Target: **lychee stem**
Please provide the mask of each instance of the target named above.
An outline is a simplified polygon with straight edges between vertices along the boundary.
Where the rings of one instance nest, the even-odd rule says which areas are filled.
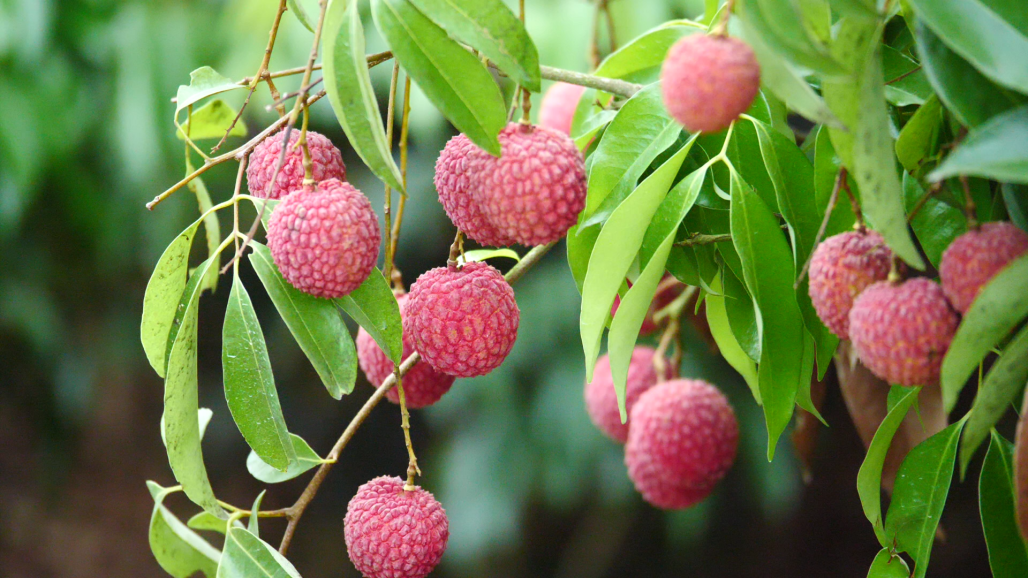
[[[447,263],[448,268],[459,271],[462,267],[462,263],[464,255],[463,242],[464,237],[462,231],[458,230],[454,240],[450,248]]]
[[[866,232],[866,227],[859,202],[850,187],[847,177],[848,172],[846,168],[842,167],[840,171],[841,186],[848,196],[855,219],[854,228],[861,233]]]
[[[298,145],[302,150],[302,163],[304,170],[303,188],[312,187],[316,184],[313,177],[313,163],[309,148],[307,137],[309,121],[309,108],[305,103],[303,106],[303,117]]]
[[[385,247],[385,256],[383,274],[386,280],[391,279],[394,256],[394,246],[391,210],[392,189],[387,182],[384,187],[384,217],[386,234]],[[394,129],[395,105],[399,71],[399,62],[394,59],[394,65],[392,70],[386,117],[386,139],[389,152],[392,153],[392,146]]]
[[[727,36],[727,26],[730,15],[734,8],[735,0],[727,0],[722,11],[718,22],[711,31],[711,35],[718,36]]]
[[[967,175],[962,175],[958,177],[964,193],[964,198],[965,204],[964,209],[965,217],[967,221],[967,226],[969,230],[977,230],[980,225],[977,219],[977,214],[976,205],[973,199],[970,189],[969,181]]]
[[[891,258],[890,269],[887,279],[888,282],[892,284],[896,284],[904,280],[904,276],[902,273],[902,260],[897,255],[893,254]]]
[[[406,405],[405,398],[399,364],[394,364],[394,375],[398,376],[396,380],[396,384],[401,412],[401,424],[404,434],[405,444],[407,449],[409,460],[407,471],[407,479],[403,489],[406,491],[412,491],[417,488],[414,484],[415,475],[422,475],[417,463],[417,459],[413,447],[410,434],[409,412]]]

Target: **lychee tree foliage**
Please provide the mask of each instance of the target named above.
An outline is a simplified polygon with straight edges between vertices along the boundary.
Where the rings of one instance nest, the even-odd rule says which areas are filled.
[[[702,18],[667,22],[614,50],[587,75],[543,66],[518,14],[499,0],[369,0],[373,21],[391,51],[366,55],[360,0],[320,0],[317,5],[281,0],[257,73],[238,82],[202,66],[175,95],[175,124],[186,148],[186,176],[147,205],[151,209],[184,187],[195,193],[202,215],[171,242],[158,262],[144,298],[141,338],[149,361],[166,382],[162,434],[177,487],[149,484],[155,503],[149,538],[157,561],[174,576],[299,576],[285,556],[304,511],[368,413],[384,396],[399,404],[409,461],[407,479],[380,477],[361,487],[346,516],[346,539],[354,565],[367,576],[424,576],[446,549],[446,514],[430,494],[413,485],[419,470],[409,429],[403,379],[434,384],[413,406],[433,404],[460,377],[489,372],[510,350],[520,317],[509,287],[565,234],[569,268],[583,296],[580,316],[589,412],[606,434],[627,443],[628,473],[649,502],[666,509],[688,506],[707,495],[734,458],[737,428],[733,412],[713,385],[677,376],[681,319],[701,310],[722,356],[744,377],[766,418],[769,460],[794,417],[797,448],[816,428],[824,378],[832,364],[868,452],[856,481],[863,508],[882,547],[869,576],[924,576],[959,454],[960,476],[988,438],[980,478],[981,515],[994,576],[1028,576],[1028,428],[1020,423],[1013,443],[993,429],[1012,405],[1018,408],[1028,373],[1028,255],[1019,237],[1028,224],[1028,20],[1019,0],[709,0]],[[249,509],[218,501],[206,473],[200,443],[212,412],[198,406],[197,339],[201,294],[219,287],[230,292],[223,327],[224,390],[232,418],[251,449],[248,473],[270,485],[316,471],[293,507],[262,511],[260,494]],[[325,456],[289,431],[281,409],[264,338],[238,269],[250,265],[333,399],[352,393],[359,364],[377,388]],[[436,202],[407,186],[407,134],[411,81],[460,132],[439,158],[435,183],[446,212],[459,228],[446,267],[425,274],[407,298],[393,263],[406,202]],[[368,221],[367,199],[348,183],[337,149],[307,127],[309,107],[326,97],[356,153],[386,187],[385,222]],[[252,92],[268,88],[280,117],[236,149],[215,154],[228,138],[247,135],[238,112],[216,95],[231,91]],[[314,34],[309,61],[297,68],[273,72],[267,67],[282,17],[297,17]],[[216,205],[202,182],[203,172],[230,161],[238,163],[235,190]],[[393,74],[384,126],[367,69],[392,60]],[[886,459],[909,412],[925,419],[898,468]],[[564,81],[544,102],[540,127],[529,126],[530,93],[541,91],[541,79]],[[179,490],[203,510],[183,524],[161,503]],[[285,517],[288,526],[277,549],[259,537],[260,517]],[[524,253],[500,248],[464,252],[464,234],[486,246],[541,243]],[[208,258],[190,268],[190,248],[203,224]],[[519,261],[504,275],[476,260],[498,256]],[[300,90],[282,95],[274,82],[301,74]],[[233,230],[222,236],[216,212],[232,208]],[[240,222],[240,202],[252,203],[258,216],[251,225]],[[220,553],[194,529],[225,534]],[[467,303],[482,315],[473,323],[446,325],[466,315]],[[641,349],[640,336],[656,331],[656,349]],[[361,327],[356,347],[342,313]],[[631,379],[649,380],[626,400]],[[957,415],[958,400],[972,401],[968,413]],[[220,139],[209,153],[198,141]],[[264,228],[270,248],[253,238]],[[851,403],[860,394],[880,405]],[[501,88],[518,87],[509,102]]]

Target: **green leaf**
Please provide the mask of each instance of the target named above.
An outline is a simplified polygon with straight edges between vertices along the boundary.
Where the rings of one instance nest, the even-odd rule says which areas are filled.
[[[590,257],[601,229],[598,225],[579,230],[577,225],[569,230],[566,239],[568,264],[580,294],[582,291]]]
[[[756,364],[741,347],[730,328],[725,304],[726,296],[708,292],[704,298],[706,317],[713,337],[722,356],[744,379],[749,387],[756,402],[760,405],[761,399]],[[721,291],[722,285],[720,278],[716,278],[711,285],[715,292]]]
[[[778,439],[791,419],[797,391],[802,380],[810,380],[810,374],[804,374],[801,352],[804,346],[805,332],[793,285],[795,270],[792,254],[775,216],[757,194],[733,171],[731,177],[731,227],[732,241],[742,263],[743,279],[752,298],[761,338],[761,353],[758,365],[758,378],[768,432],[768,460],[772,459]]]
[[[798,3],[779,0],[745,0],[737,3],[737,15],[773,48],[794,63],[828,75],[838,75],[845,72],[844,63],[840,63],[806,25],[805,20],[801,14],[797,13]]]
[[[372,86],[365,53],[365,40],[357,0],[333,0],[327,8],[324,24],[323,58],[325,90],[336,116],[354,150],[375,174],[389,186],[406,194],[402,185],[402,177],[393,159],[381,120],[381,116]]]
[[[827,208],[841,165],[841,161],[835,152],[827,127],[819,127],[815,140],[814,149],[814,193],[818,209],[823,215]],[[825,232],[825,238],[852,229],[855,219],[851,205],[844,197],[837,200]],[[852,192],[859,194],[855,184],[851,182],[853,177],[848,177]]]
[[[1027,232],[1028,232],[1028,186],[1008,183],[1001,184],[1001,192],[1008,215],[1011,221],[1018,227]]]
[[[266,462],[283,471],[295,457],[279,401],[265,341],[248,293],[236,273],[233,277],[232,289],[229,296],[223,328],[223,346],[222,357],[224,377],[224,389],[228,407],[237,426],[250,447],[260,455]]]
[[[979,500],[982,524],[989,556],[990,567],[994,578],[1016,578],[1028,575],[1028,545],[1021,536],[1017,523],[1014,496],[1014,446],[992,429],[990,445],[983,464],[979,484]]]
[[[997,361],[993,364],[979,390],[972,406],[960,446],[960,454],[961,476],[965,475],[969,463],[978,447],[988,436],[991,429],[1006,412],[1028,380],[1028,327],[1026,327],[1007,345]]]
[[[459,131],[463,133],[474,143],[494,156],[499,156],[501,150],[497,136],[506,124],[506,109],[499,89],[490,73],[476,57],[451,38],[407,0],[371,0],[374,21],[396,57],[427,97]]]
[[[881,506],[881,480],[885,459],[894,437],[909,409],[917,400],[921,388],[908,388],[893,386],[890,395],[894,393],[901,394],[879,426],[870,444],[857,476],[857,488],[864,514],[871,524],[880,543],[885,547],[889,546],[884,530]]]
[[[151,365],[160,377],[165,377],[169,339],[179,302],[187,283],[189,254],[200,220],[197,220],[176,237],[166,249],[160,258],[147,285],[144,296],[141,326],[141,340],[144,351]]]
[[[217,571],[217,578],[300,578],[299,574],[291,563],[275,549],[244,528],[232,528],[226,536],[224,549]]]
[[[663,24],[636,37],[605,58],[593,74],[600,77],[624,79],[631,82],[648,83],[657,80],[664,59],[671,46],[680,39],[691,34],[705,32],[705,27],[688,21],[676,21],[677,22]]]
[[[987,122],[973,129],[959,146],[949,154],[941,165],[929,175],[929,179],[936,181],[952,176],[965,175],[972,175],[1000,181],[1028,184],[1028,104],[996,116]]]
[[[411,0],[412,4],[453,38],[476,49],[501,69],[509,74],[514,81],[534,92],[540,92],[540,71],[537,51],[523,24],[501,0]]]
[[[999,84],[1028,94],[1028,69],[1025,65],[1024,55],[1028,53],[1028,33],[1003,18],[991,5],[997,2],[985,2],[981,0],[908,0],[918,17],[942,39],[949,47],[968,61],[986,76]]]
[[[357,360],[355,346],[333,301],[311,296],[296,289],[283,278],[275,265],[267,247],[257,242],[251,242],[252,251],[248,257],[281,317],[304,353],[311,362],[329,393],[336,400],[353,390],[357,373]]]
[[[1011,262],[983,287],[962,320],[943,361],[941,371],[941,384],[944,410],[948,413],[952,410],[965,383],[987,354],[1011,332],[1028,313],[1028,292],[1024,291],[1028,284],[1028,253]]]
[[[895,543],[898,550],[907,552],[915,561],[914,578],[921,578],[925,576],[939,521],[945,504],[953,474],[958,440],[966,418],[953,424],[919,444],[910,451],[899,468],[885,525],[886,536],[890,543]]]
[[[155,503],[149,526],[149,542],[151,550],[162,568],[176,578],[187,578],[200,571],[209,578],[214,578],[221,554],[205,540],[182,523],[172,512],[162,505],[164,498],[176,490],[165,489],[152,482],[148,482]]]
[[[259,514],[262,501],[266,493],[266,490],[262,490],[258,495],[253,504],[251,510],[251,514],[248,520],[247,530],[255,536],[259,537]]]
[[[362,285],[348,295],[334,300],[349,316],[369,333],[390,359],[397,363],[402,362],[402,323],[396,298],[381,272],[376,267]]]
[[[891,553],[889,548],[883,548],[876,556],[868,573],[867,578],[908,578],[910,574],[909,570],[904,560],[900,556],[895,556]]]
[[[213,204],[208,190],[202,178],[196,176],[187,184],[187,188],[196,196],[199,210],[202,216],[209,257],[213,257],[214,261],[210,271],[204,281],[202,288],[213,293],[216,289],[219,276],[220,262],[220,255],[216,255],[221,242],[220,222],[216,213],[212,211]],[[194,169],[191,161],[187,155],[185,166],[186,175],[192,173]]]
[[[638,179],[655,158],[677,140],[681,127],[668,115],[664,106],[659,84],[654,84],[640,91],[625,103],[607,128],[595,151],[591,154],[592,162],[588,176],[587,202],[579,227],[580,231],[605,220],[622,201],[635,189]]]
[[[937,96],[934,95],[927,100],[907,122],[899,134],[895,144],[896,155],[900,162],[907,171],[914,173],[920,168],[921,162],[932,154],[938,145],[939,133],[945,117],[942,106]]]
[[[287,0],[287,5],[289,10],[292,11],[295,16],[306,29],[313,33],[314,31],[314,24],[309,17],[298,0]]]
[[[519,263],[521,258],[514,250],[507,248],[500,248],[498,249],[480,249],[467,251],[462,254],[458,260],[462,263],[479,262],[491,259],[504,258],[511,259]]]
[[[875,21],[857,17],[843,17],[836,24],[836,38],[832,44],[832,51],[852,73],[841,76],[825,78],[822,84],[822,91],[825,101],[846,129],[828,127],[834,149],[845,167],[853,167],[852,151],[856,127],[864,121],[861,117],[861,86],[865,81],[866,69],[871,68],[871,61],[877,61],[877,55],[874,50],[881,35]]]
[[[233,127],[232,123],[238,113],[231,106],[221,99],[216,99],[193,111],[187,120],[176,133],[177,138],[184,141],[186,134],[194,141],[199,140],[223,137],[231,125],[232,128],[228,136],[246,136],[248,132],[245,123],[237,122]]]
[[[736,275],[731,267],[722,267],[721,276],[724,292],[726,298],[725,305],[730,329],[740,345],[754,363],[760,360],[761,350],[761,337],[753,301],[742,282]]]
[[[937,268],[940,263],[942,254],[955,238],[966,231],[966,219],[962,211],[939,199],[937,194],[923,200],[921,208],[910,223],[921,246],[932,265]],[[926,193],[915,178],[908,174],[904,174],[902,182],[906,209],[911,212],[921,200]]]
[[[965,60],[951,50],[919,18],[916,23],[916,38],[918,51],[926,76],[941,100],[963,125],[974,127],[1007,110],[1028,102],[1025,96],[994,84]]]
[[[198,530],[215,531],[224,535],[227,530],[227,520],[215,516],[206,511],[202,511],[191,517],[187,522],[188,527]],[[236,526],[242,527],[238,520],[234,521]]]
[[[165,382],[163,424],[169,462],[174,474],[188,497],[207,511],[219,516],[224,514],[213,493],[203,461],[198,414],[197,335],[199,299],[201,290],[199,281],[205,277],[213,261],[209,258],[196,269],[187,284],[178,307],[180,314],[176,315],[177,327],[169,337],[169,352]]]
[[[291,461],[287,469],[283,472],[267,464],[252,450],[246,459],[247,469],[253,477],[265,483],[273,484],[282,482],[296,478],[309,470],[326,462],[309,446],[305,440],[294,434],[289,434],[296,457],[296,461]]]
[[[908,56],[884,43],[881,47],[884,91],[887,101],[895,106],[922,105],[933,93],[931,86],[919,64]]]
[[[179,85],[176,96],[176,115],[190,105],[210,96],[233,90],[246,88],[246,86],[238,84],[234,81],[220,74],[209,66],[204,66],[190,72],[190,85]]]
[[[665,162],[639,185],[612,213],[600,231],[590,255],[583,284],[580,328],[587,372],[586,381],[591,381],[595,362],[598,357],[603,330],[615,297],[631,266],[642,243],[646,227],[668,192],[673,180],[685,157],[688,149],[684,148]]]
[[[203,438],[206,430],[213,416],[213,412],[211,409],[202,407],[198,409],[198,416],[199,434],[201,441]],[[162,415],[160,422],[160,426],[162,442],[167,447],[167,441],[165,437],[164,416]]]

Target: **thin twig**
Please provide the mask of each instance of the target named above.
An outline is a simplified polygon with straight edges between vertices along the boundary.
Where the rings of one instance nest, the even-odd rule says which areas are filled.
[[[933,183],[925,193],[920,197],[915,205],[907,216],[907,224],[912,223],[915,217],[926,204],[929,199],[941,190],[943,183],[944,182],[941,181]]]
[[[270,104],[266,106],[266,110],[270,111],[273,108],[282,107],[286,101],[296,97],[303,91],[297,90],[283,95],[276,99]],[[324,80],[323,76],[319,78],[313,81],[308,89],[316,86]]]
[[[407,450],[409,459],[407,471],[407,478],[404,487],[404,491],[412,491],[416,489],[414,483],[416,475],[420,476],[421,472],[418,466],[410,434],[410,418],[402,385],[402,378],[397,378],[396,385],[401,415],[401,427],[404,434],[405,446]],[[399,365],[394,365],[394,373],[399,374]]]
[[[543,79],[563,82],[596,89],[623,97],[629,98],[642,89],[643,85],[633,83],[620,80],[601,77],[552,67],[543,65],[539,68]],[[490,62],[489,66],[503,76],[507,76],[496,67],[494,63]]]
[[[602,11],[608,0],[595,0],[595,8],[593,18],[591,34],[588,57],[593,71],[599,67],[601,60],[601,55],[599,47],[599,31]]]
[[[307,68],[304,66],[267,73],[261,80],[272,79],[304,73]],[[391,50],[377,53],[367,55],[367,61],[370,68],[389,60],[393,57]],[[252,82],[254,77],[245,77],[235,84],[245,86]],[[321,70],[323,66],[322,64],[315,64],[311,70]]]
[[[979,228],[979,223],[977,219],[977,212],[976,205],[970,190],[969,180],[966,175],[960,175],[958,178],[961,184],[964,195],[964,211],[968,229],[973,230]]]
[[[400,168],[402,184],[406,193],[407,185],[408,142],[410,107],[411,80],[409,75],[405,75],[404,99],[402,108],[400,140],[399,144],[400,158]],[[408,194],[402,194],[399,199],[399,206],[393,223],[391,237],[391,251],[394,260],[397,252],[398,242]],[[402,289],[402,281],[399,270],[393,262],[393,272],[391,278],[387,279],[395,289]]]
[[[837,203],[840,190],[846,180],[847,171],[843,166],[837,175],[828,203],[823,219],[816,235],[813,247],[794,284],[794,289],[798,289],[808,272],[814,251],[823,238],[832,214]]]
[[[693,246],[732,241],[732,235],[728,233],[724,234],[712,234],[692,233],[689,237],[681,241],[674,243],[675,246]],[[788,225],[780,225],[783,230],[788,230]]]
[[[923,68],[920,64],[913,69],[902,74],[886,82],[883,84],[888,85],[897,82],[917,72]]]
[[[394,244],[392,240],[392,221],[391,208],[392,190],[387,182],[384,187],[384,217],[386,233],[385,247],[386,251],[383,272],[384,278],[388,281],[392,278],[393,261],[394,257],[393,252]],[[391,157],[395,120],[395,106],[399,72],[399,61],[395,60],[392,71],[388,101],[386,123],[386,139],[389,152]]]

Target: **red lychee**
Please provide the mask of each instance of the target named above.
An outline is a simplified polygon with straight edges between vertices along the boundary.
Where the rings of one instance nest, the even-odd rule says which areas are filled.
[[[586,197],[586,177],[583,156],[568,136],[550,128],[511,123],[498,134],[503,153],[497,158],[483,153],[469,156],[470,188],[473,200],[499,235],[526,246],[541,245],[560,239],[576,223],[579,212],[584,208]]]
[[[693,34],[678,41],[671,47],[662,65],[661,80],[664,102],[668,112],[691,132],[716,132],[725,129],[751,105],[759,90],[760,72],[756,58],[750,47],[740,39],[713,35]]]
[[[512,240],[500,235],[486,219],[477,202],[473,200],[469,190],[470,177],[469,168],[469,155],[489,155],[476,146],[462,133],[449,140],[437,160],[435,167],[434,183],[441,203],[447,215],[456,227],[462,231],[470,238],[485,246],[505,246],[513,244]]]
[[[586,408],[593,423],[607,436],[623,444],[628,438],[629,424],[621,422],[611,371],[609,356],[604,354],[596,362],[593,381],[586,384],[584,392]],[[633,351],[629,366],[626,387],[626,410],[630,413],[639,396],[658,383],[658,375],[653,363],[656,350],[647,346],[636,346]],[[664,374],[665,379],[671,378],[673,371],[671,364],[666,362]]]
[[[409,491],[404,490],[404,482],[398,477],[381,476],[364,483],[349,502],[344,520],[344,536],[350,559],[365,578],[422,578],[430,573],[440,561],[446,549],[449,535],[447,516],[443,508],[431,493],[419,487]]]
[[[315,188],[296,190],[285,197],[274,210],[268,225],[268,245],[275,263],[286,280],[299,290],[318,297],[334,298],[346,295],[361,285],[371,272],[377,260],[380,238],[378,221],[368,199],[350,184],[331,179],[317,184]]]
[[[628,438],[625,448],[625,460],[631,480],[647,502],[662,509],[679,509],[691,506],[705,498],[733,464],[738,442],[738,426],[734,412],[724,396],[716,387],[702,380],[676,379],[656,385],[641,395],[630,414]]]
[[[983,286],[987,284],[995,275],[1013,260],[1028,251],[1028,234],[1009,222],[990,222],[982,224],[978,229],[970,230],[956,238],[943,253],[939,269],[943,291],[955,309],[961,313],[966,313]]]
[[[292,130],[290,136],[285,161],[278,174],[274,186],[269,186],[281,153],[284,130],[269,136],[255,147],[249,156],[247,168],[247,184],[250,194],[259,198],[279,199],[290,192],[301,188],[303,184],[304,172],[302,161],[303,152],[300,147],[293,148],[300,136],[300,130]],[[346,172],[340,151],[327,137],[312,131],[307,131],[307,140],[312,162],[312,175],[315,183],[330,179],[346,180]]]
[[[453,385],[455,378],[436,371],[427,363],[423,361],[414,365],[401,380],[406,404],[409,408],[422,408],[433,404],[441,398]],[[359,364],[372,385],[378,387],[393,373],[394,367],[393,361],[385,354],[368,332],[361,327],[355,340]],[[402,357],[406,358],[414,352],[413,342],[409,331],[405,328],[402,335],[403,349]],[[406,318],[406,303],[409,297],[404,294],[397,297],[402,318]],[[393,387],[385,394],[392,403],[399,403],[399,388]]]
[[[539,114],[539,124],[570,135],[575,112],[580,100],[586,89],[585,87],[562,82],[555,82],[546,92],[541,102]]]
[[[644,336],[654,333],[658,328],[658,324],[655,319],[655,314],[672,302],[681,294],[685,287],[683,283],[679,282],[672,276],[666,275],[662,280],[647,312],[640,329],[640,335]],[[611,317],[615,315],[620,305],[621,297],[617,295],[611,309]],[[632,286],[631,282],[628,282],[628,287]]]
[[[938,380],[942,361],[959,324],[959,318],[946,299],[940,286],[927,278],[914,278],[901,283],[878,282],[865,289],[854,302],[849,317],[849,334],[858,357],[874,374],[890,383],[905,386],[928,385]]]
[[[501,364],[510,351],[516,338],[519,322],[519,312],[511,286],[496,269],[482,262],[471,262],[459,269],[455,266],[436,268],[422,274],[411,287],[406,307],[403,332],[410,334],[415,348],[426,362],[439,372],[458,377],[471,377],[487,374]]]
[[[887,280],[892,254],[880,235],[873,231],[851,231],[832,236],[817,246],[811,259],[809,270],[809,294],[813,305],[820,319],[834,334],[843,339],[849,339],[849,313],[855,299],[865,288],[878,281]]]

